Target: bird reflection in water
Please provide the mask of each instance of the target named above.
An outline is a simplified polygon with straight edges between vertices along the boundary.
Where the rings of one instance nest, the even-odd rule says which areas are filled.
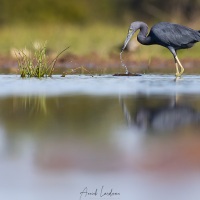
[[[194,108],[190,105],[185,103],[179,103],[179,102],[176,97],[173,97],[173,100],[169,100],[167,103],[154,107],[147,105],[139,106],[136,110],[134,114],[132,114],[132,112],[128,107],[124,101],[125,100],[121,100],[122,109],[126,120],[129,126],[139,129],[139,130],[151,133],[170,132],[171,132],[188,127],[190,128],[195,127],[200,125],[200,112],[199,112]]]

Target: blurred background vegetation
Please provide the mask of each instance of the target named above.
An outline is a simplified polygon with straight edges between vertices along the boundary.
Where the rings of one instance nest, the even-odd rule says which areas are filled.
[[[1,25],[8,24],[17,23],[21,22],[30,24],[31,23],[76,23],[80,24],[101,22],[121,23],[126,22],[130,20],[137,19],[145,20],[149,22],[158,21],[172,21],[170,20],[189,22],[192,20],[196,21],[200,14],[199,10],[200,8],[200,0],[170,0],[166,1],[154,0],[100,0],[102,1],[94,0],[67,0],[69,1],[61,0],[33,0],[20,0],[16,1],[10,0],[1,0],[0,15],[0,21]]]
[[[49,48],[59,51],[70,45],[70,52],[80,55],[87,54],[93,52],[103,55],[113,52],[118,52],[126,36],[128,26],[133,21],[145,21],[150,26],[154,23],[161,21],[169,21],[182,24],[187,25],[195,29],[200,29],[199,17],[200,13],[200,0],[170,0],[166,1],[154,0],[72,0],[20,0],[16,1],[10,0],[1,0],[0,11],[0,54],[8,54],[11,48],[20,48],[31,45],[33,41],[48,41]],[[160,47],[154,47],[153,53],[160,52]],[[150,48],[147,48],[146,53],[144,48],[144,55],[148,54]],[[167,55],[164,50],[163,56]]]

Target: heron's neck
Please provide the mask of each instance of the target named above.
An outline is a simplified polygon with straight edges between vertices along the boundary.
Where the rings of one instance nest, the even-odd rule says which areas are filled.
[[[144,23],[141,23],[139,28],[140,30],[140,31],[137,37],[138,42],[139,42],[144,45],[150,45],[151,43],[151,38],[149,37],[147,37],[148,30],[148,26]]]

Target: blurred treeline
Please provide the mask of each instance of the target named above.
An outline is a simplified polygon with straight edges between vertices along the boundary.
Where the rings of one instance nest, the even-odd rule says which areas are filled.
[[[11,0],[0,0],[0,25],[6,24],[10,24],[18,22],[23,23],[56,23],[60,22],[71,23],[85,23],[104,22],[121,23],[133,20],[145,20],[146,22],[165,21],[182,21],[186,22],[197,21],[197,19],[200,15],[200,0],[169,0],[165,1],[159,0],[33,0],[17,0],[19,1]]]

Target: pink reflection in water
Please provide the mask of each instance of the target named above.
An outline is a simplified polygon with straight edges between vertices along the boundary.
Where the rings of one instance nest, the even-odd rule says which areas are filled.
[[[128,140],[121,140],[117,132],[112,134],[110,138],[106,142],[101,140],[95,143],[90,143],[91,141],[81,141],[77,138],[72,138],[69,140],[50,138],[38,141],[30,137],[24,138],[16,141],[14,149],[10,149],[5,133],[1,129],[1,138],[6,145],[1,146],[2,153],[0,159],[0,195],[1,199],[18,199],[23,200],[39,199],[43,200],[56,199],[70,199],[75,200],[80,198],[80,193],[86,186],[89,191],[101,190],[103,185],[106,192],[112,189],[121,195],[116,198],[122,200],[141,199],[188,199],[198,199],[200,195],[198,187],[200,183],[199,169],[200,165],[200,141],[196,134],[188,136],[186,132],[182,135],[172,140],[160,138],[149,139],[136,136],[137,142],[130,140],[130,130],[124,129],[123,136],[124,138],[128,137]],[[82,199],[89,200],[89,195],[85,195]],[[114,197],[106,197],[106,199],[117,199]],[[99,199],[95,197],[91,199]]]

